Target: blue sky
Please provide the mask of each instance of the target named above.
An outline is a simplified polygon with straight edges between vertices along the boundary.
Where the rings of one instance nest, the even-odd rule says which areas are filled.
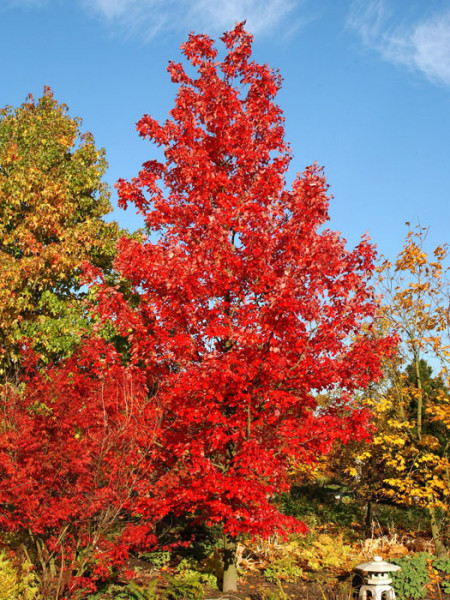
[[[352,246],[368,231],[380,252],[393,259],[401,248],[406,231],[405,221],[430,226],[429,247],[448,240],[450,187],[450,6],[447,0],[219,0],[2,0],[0,10],[1,81],[0,106],[21,104],[29,92],[38,98],[45,84],[53,88],[56,99],[69,105],[71,115],[83,118],[83,130],[92,130],[98,146],[105,146],[110,167],[105,179],[112,186],[119,177],[130,178],[136,174],[142,162],[155,156],[154,146],[138,137],[134,126],[144,112],[163,120],[172,106],[176,90],[166,71],[168,60],[180,60],[179,46],[192,30],[218,37],[238,20],[247,19],[247,29],[255,35],[254,58],[279,69],[285,81],[278,99],[286,117],[286,136],[293,150],[290,179],[314,160],[325,167],[332,196],[330,227],[340,231]],[[126,213],[116,209],[112,216],[123,226],[135,230],[141,223],[130,208]]]

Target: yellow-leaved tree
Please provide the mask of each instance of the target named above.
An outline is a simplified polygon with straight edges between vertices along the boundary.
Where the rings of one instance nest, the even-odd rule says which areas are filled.
[[[447,245],[438,246],[431,254],[424,251],[428,229],[418,226],[415,230],[409,229],[404,246],[394,263],[384,260],[379,269],[379,285],[383,293],[381,327],[386,331],[395,331],[399,338],[398,355],[386,361],[384,366],[385,378],[363,401],[373,409],[376,430],[370,445],[355,444],[341,450],[338,462],[355,488],[368,503],[386,499],[405,506],[420,506],[426,508],[430,517],[430,525],[437,555],[447,554],[446,526],[448,522],[450,493],[449,466],[450,400],[448,371],[450,354],[449,337],[448,268],[446,264],[448,257]]]

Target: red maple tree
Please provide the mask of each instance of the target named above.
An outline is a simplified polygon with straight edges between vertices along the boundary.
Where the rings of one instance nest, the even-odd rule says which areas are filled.
[[[296,463],[310,463],[330,450],[335,440],[366,435],[368,415],[354,404],[353,394],[380,376],[380,357],[388,351],[390,341],[372,336],[368,324],[375,316],[376,304],[369,280],[373,271],[374,249],[366,238],[351,252],[339,234],[323,227],[328,218],[327,185],[321,169],[312,165],[296,178],[290,191],[284,182],[292,154],[284,140],[284,123],[281,109],[273,102],[282,82],[278,73],[251,60],[251,37],[240,24],[221,38],[228,51],[222,62],[209,36],[192,34],[182,49],[193,69],[172,62],[168,69],[173,82],[179,85],[174,108],[163,125],[146,114],[137,125],[139,134],[163,147],[166,161],[149,160],[131,182],[120,180],[117,185],[121,206],[134,203],[145,219],[150,236],[145,240],[121,239],[115,267],[132,285],[132,303],[115,288],[102,287],[103,318],[113,318],[118,332],[129,340],[131,361],[145,371],[154,401],[164,413],[161,433],[165,452],[159,455],[160,476],[150,501],[142,497],[139,513],[150,516],[154,510],[195,515],[208,523],[222,523],[226,539],[224,591],[235,589],[234,549],[238,533],[267,534],[276,530],[306,530],[301,522],[281,514],[271,501],[273,495],[289,488],[288,467]],[[317,395],[335,391],[334,403],[318,406]]]

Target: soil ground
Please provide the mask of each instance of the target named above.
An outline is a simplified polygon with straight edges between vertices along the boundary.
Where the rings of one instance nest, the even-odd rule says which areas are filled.
[[[289,599],[295,600],[299,599],[306,600],[349,600],[351,597],[351,577],[346,581],[339,581],[338,579],[321,583],[313,582],[281,583],[282,588]],[[267,582],[263,576],[249,576],[239,579],[238,593],[224,593],[217,590],[208,590],[205,595],[205,600],[262,600],[266,592],[280,593],[280,589],[277,585]]]

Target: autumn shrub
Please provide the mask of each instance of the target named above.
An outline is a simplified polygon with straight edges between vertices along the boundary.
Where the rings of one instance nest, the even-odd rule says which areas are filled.
[[[344,541],[342,534],[338,535],[319,534],[316,539],[304,544],[301,553],[301,561],[305,564],[305,568],[312,571],[318,571],[324,569],[329,569],[344,570],[350,566],[351,560],[355,553],[354,549]]]
[[[0,600],[39,600],[38,587],[32,565],[26,561],[16,565],[4,550],[0,552]]]
[[[270,581],[275,582],[279,580],[293,582],[301,578],[309,579],[312,573],[328,570],[334,570],[338,571],[351,569],[353,557],[355,553],[352,547],[344,542],[343,535],[335,535],[320,534],[316,536],[311,535],[306,538],[292,538],[286,543],[277,545],[266,556],[266,564],[263,575]]]
[[[153,412],[140,373],[124,367],[112,348],[103,342],[91,340],[79,353],[58,367],[33,371],[31,361],[28,377],[20,389],[2,388],[0,396],[2,416],[0,439],[0,523],[5,543],[23,547],[34,565],[43,598],[53,600],[73,595],[78,588],[91,592],[95,591],[95,581],[110,577],[116,567],[124,564],[130,549],[139,548],[153,540],[149,526],[133,518],[141,492],[145,493],[152,480],[151,455],[156,432]]]

